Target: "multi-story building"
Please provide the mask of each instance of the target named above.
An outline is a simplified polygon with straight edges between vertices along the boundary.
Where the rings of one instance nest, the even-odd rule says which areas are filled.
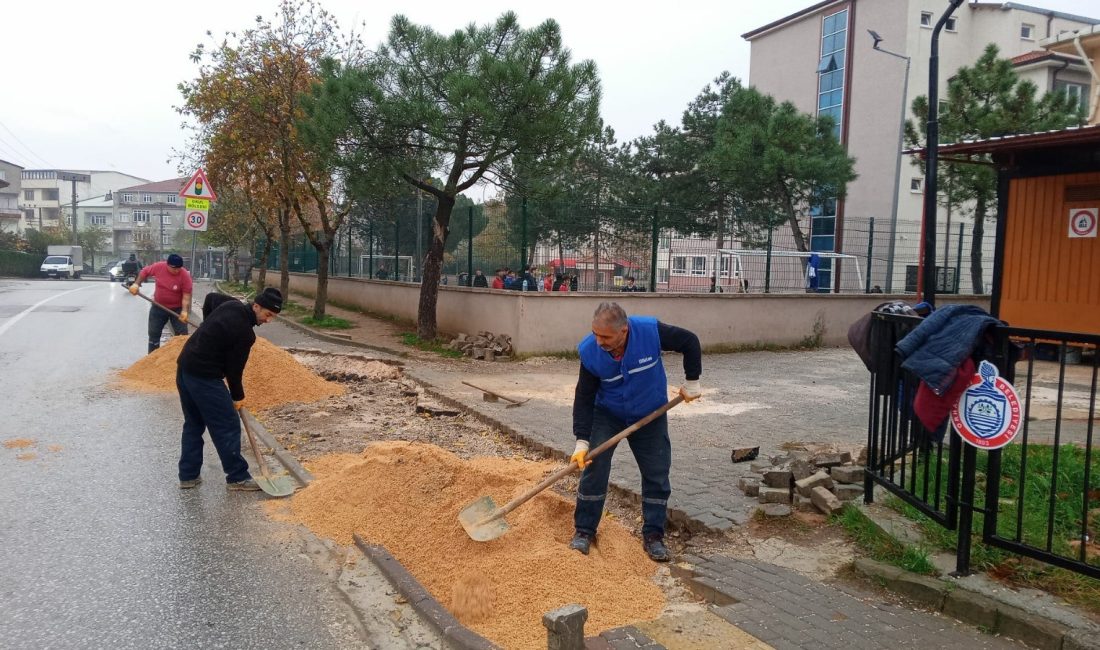
[[[783,101],[790,101],[806,113],[833,116],[840,140],[855,159],[858,178],[848,188],[846,199],[810,207],[812,250],[865,254],[868,235],[846,227],[876,218],[872,247],[871,283],[899,291],[912,288],[918,256],[918,236],[923,204],[923,176],[910,157],[906,155],[896,176],[903,105],[906,119],[914,119],[908,107],[914,97],[928,94],[928,61],[932,30],[947,5],[941,0],[825,0],[742,35],[751,43],[750,85]],[[1100,24],[1100,20],[1009,2],[970,2],[960,7],[946,24],[939,41],[939,95],[945,98],[948,79],[961,67],[973,64],[990,42],[997,45],[1002,57],[1012,59],[1019,75],[1036,83],[1040,91],[1063,91],[1087,99],[1091,78],[1079,57],[1045,52],[1037,45],[1040,40]],[[937,258],[965,249],[958,240],[958,231],[969,234],[972,218],[965,209],[952,214],[941,208],[937,219],[940,247]],[[986,236],[985,281],[991,279],[992,235]],[[969,273],[961,273],[959,291],[966,292],[971,289]],[[891,275],[887,273],[891,240],[897,248]],[[879,47],[899,55],[894,57],[875,49],[870,29],[881,39]],[[833,281],[828,263],[822,265],[823,285]],[[896,222],[891,207],[897,199]],[[903,84],[908,66],[908,85]]]
[[[20,202],[20,207],[24,213],[25,227],[40,229],[47,227],[71,227],[71,221],[63,221],[62,208],[70,208],[73,201],[74,182],[65,179],[75,174],[89,179],[75,181],[76,201],[105,194],[120,187],[132,185],[136,182],[145,183],[146,179],[114,171],[39,169],[24,169],[21,173],[22,188]]]
[[[21,177],[22,167],[4,160],[0,160],[0,231],[4,232],[21,233],[24,227],[22,223],[23,214],[19,207],[19,201],[21,189]]]
[[[176,247],[178,233],[185,230],[184,222],[185,210],[184,200],[177,195],[189,179],[177,178],[168,180],[124,187],[112,193],[108,199],[112,214],[113,251],[123,258],[132,252],[148,258]]]

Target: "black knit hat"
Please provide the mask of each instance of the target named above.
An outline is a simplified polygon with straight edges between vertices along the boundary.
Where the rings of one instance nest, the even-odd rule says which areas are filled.
[[[264,289],[261,293],[256,296],[254,302],[264,308],[276,313],[281,312],[283,300],[282,295],[278,289],[270,287]]]

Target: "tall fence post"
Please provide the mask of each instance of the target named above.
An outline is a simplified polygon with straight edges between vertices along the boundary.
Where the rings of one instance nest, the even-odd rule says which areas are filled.
[[[765,272],[764,293],[770,293],[770,275],[772,259],[773,239],[774,227],[769,227],[768,233]]]
[[[369,222],[368,245],[368,278],[373,279],[374,277],[374,271],[373,256],[375,245],[374,247],[373,219]]]
[[[600,235],[601,231],[600,224],[600,213],[598,206],[596,210],[595,231],[594,271],[593,279],[594,283],[594,290],[599,292],[600,288],[599,280],[600,274]]]
[[[400,282],[399,246],[399,220],[395,214],[395,225],[394,260],[393,279]]]
[[[527,198],[524,196],[521,206],[521,232],[520,255],[520,262],[518,272],[522,275],[527,265],[527,238],[528,216],[528,207]]]
[[[954,293],[958,295],[960,288],[961,266],[962,258],[964,231],[964,223],[959,223],[959,230],[955,278],[954,287]]]
[[[659,231],[658,224],[658,206],[655,204],[653,212],[651,243],[651,254],[650,267],[649,290],[651,293],[656,292],[657,260],[658,250]]]
[[[962,451],[962,461],[961,492],[959,500],[959,517],[957,530],[958,542],[957,546],[956,569],[952,574],[958,578],[972,574],[970,568],[975,490],[976,455],[978,450],[970,444],[964,444]],[[987,483],[989,478],[987,474]]]
[[[472,282],[474,277],[473,262],[473,219],[474,207],[472,205],[468,207],[468,250],[467,259],[468,267],[467,286],[472,286]]]
[[[866,272],[865,289],[865,293],[870,293],[871,284],[872,261],[874,237],[874,217],[871,217],[869,221],[869,229],[867,253]]]

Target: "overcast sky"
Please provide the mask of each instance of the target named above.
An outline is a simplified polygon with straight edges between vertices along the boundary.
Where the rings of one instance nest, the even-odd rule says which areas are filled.
[[[0,158],[31,168],[116,170],[157,181],[177,176],[179,162],[172,154],[187,143],[174,107],[180,103],[177,83],[194,78],[198,68],[187,57],[210,29],[215,35],[252,26],[255,16],[274,17],[279,0],[189,0],[171,3],[127,0],[75,1],[7,0],[0,12],[9,69],[0,85]],[[813,4],[817,0],[635,2],[495,0],[474,2],[423,0],[411,4],[362,0],[320,0],[346,31],[356,25],[371,48],[385,38],[391,15],[400,9],[416,23],[429,24],[438,31],[450,32],[471,22],[486,23],[512,8],[526,28],[552,17],[561,24],[565,43],[577,58],[595,60],[603,83],[602,115],[624,141],[648,132],[659,119],[677,123],[684,108],[703,86],[725,69],[744,80],[748,76],[749,46],[739,35]],[[1077,14],[1100,16],[1096,0],[1033,0],[1032,4]]]

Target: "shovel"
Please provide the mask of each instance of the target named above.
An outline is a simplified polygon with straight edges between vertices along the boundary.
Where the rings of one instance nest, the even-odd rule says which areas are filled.
[[[519,497],[498,508],[490,496],[483,496],[465,507],[459,514],[459,521],[472,540],[483,542],[493,540],[506,533],[511,528],[504,519],[504,516],[542,491],[577,469],[577,464],[571,463],[552,474]],[[620,432],[602,444],[587,453],[585,460],[591,460],[639,429],[662,415],[683,401],[683,396],[677,396],[651,413]]]
[[[295,490],[295,486],[290,476],[282,475],[273,477],[258,447],[249,420],[253,417],[243,406],[240,410],[240,416],[246,431],[253,455],[261,469],[262,477],[252,477],[259,487],[267,494],[274,497],[284,497],[293,494]]]
[[[179,314],[172,310],[162,305],[151,298],[150,298],[139,291],[136,295],[149,302],[179,320]],[[191,322],[189,317],[187,325],[194,328],[199,326]]]

